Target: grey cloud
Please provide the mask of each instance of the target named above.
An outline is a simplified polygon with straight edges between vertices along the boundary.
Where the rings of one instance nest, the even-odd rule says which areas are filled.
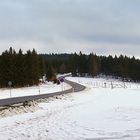
[[[0,6],[0,51],[4,50],[6,46],[8,47],[12,44],[16,48],[20,47],[24,49],[29,48],[35,47],[39,52],[57,52],[71,52],[80,50],[85,52],[89,52],[93,50],[97,51],[97,53],[101,53],[105,54],[112,53],[112,49],[116,53],[120,53],[121,51],[129,55],[133,53],[140,56],[138,53],[140,50],[140,40],[139,42],[140,34],[140,21],[139,16],[140,10],[139,8],[140,4],[139,0],[132,1],[132,0],[79,0],[26,0],[2,0]],[[115,48],[110,49],[111,47]],[[121,47],[124,46],[124,48]]]

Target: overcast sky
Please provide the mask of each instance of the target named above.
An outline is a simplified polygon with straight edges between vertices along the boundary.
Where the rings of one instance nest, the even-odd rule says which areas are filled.
[[[112,54],[121,54],[132,55],[140,57],[140,0],[1,0],[0,3],[0,53],[11,46],[17,50],[21,48],[25,51],[29,49],[35,48],[39,53],[66,53],[77,52],[81,51],[85,53],[93,52],[99,54],[105,55]]]

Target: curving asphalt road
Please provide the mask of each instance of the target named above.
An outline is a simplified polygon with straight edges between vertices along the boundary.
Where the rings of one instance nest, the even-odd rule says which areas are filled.
[[[34,95],[28,96],[16,97],[12,98],[0,99],[0,106],[5,106],[21,103],[23,103],[35,100],[42,99],[55,96],[58,95],[66,94],[69,93],[73,92],[77,92],[81,91],[85,89],[85,86],[79,84],[71,81],[65,80],[66,83],[72,86],[72,88],[64,91],[52,93],[46,94]]]

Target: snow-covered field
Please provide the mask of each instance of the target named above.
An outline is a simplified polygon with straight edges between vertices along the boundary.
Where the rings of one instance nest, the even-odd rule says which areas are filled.
[[[77,77],[72,78],[74,77],[69,77],[68,79],[75,82],[79,83],[88,87],[95,88],[120,88],[135,89],[140,89],[140,83],[134,83],[128,82],[124,82],[118,79],[114,79],[106,77],[107,78],[93,78],[95,79],[91,78],[83,78],[85,77],[81,78]]]
[[[87,86],[87,87],[83,92],[72,93],[55,98],[51,98],[38,104],[39,107],[36,112],[30,112],[10,117],[0,118],[0,139],[3,140],[66,140],[119,140],[117,139],[126,140],[140,140],[140,85],[133,83],[124,83],[120,81],[109,79],[108,80],[99,78],[95,79],[89,78],[75,78],[69,77],[70,80],[75,81]]]
[[[38,86],[34,86],[30,87],[22,88],[11,89],[11,95],[10,93],[10,89],[0,89],[0,99],[15,97],[24,96],[34,95],[43,94],[51,93],[60,91],[69,89],[72,87],[70,86],[69,85],[65,83],[61,83],[60,85],[54,84],[50,82],[46,82],[45,84],[41,84]]]

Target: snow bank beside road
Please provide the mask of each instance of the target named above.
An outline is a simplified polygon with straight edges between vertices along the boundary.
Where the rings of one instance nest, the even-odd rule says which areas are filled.
[[[54,84],[50,82],[45,83],[47,84],[42,84],[39,86],[35,86],[23,88],[19,88],[13,89],[11,91],[11,97],[10,94],[10,89],[0,89],[0,99],[8,98],[13,97],[27,96],[32,95],[44,94],[58,92],[64,90],[70,89],[71,87],[71,86],[65,83],[59,84],[61,85]]]

